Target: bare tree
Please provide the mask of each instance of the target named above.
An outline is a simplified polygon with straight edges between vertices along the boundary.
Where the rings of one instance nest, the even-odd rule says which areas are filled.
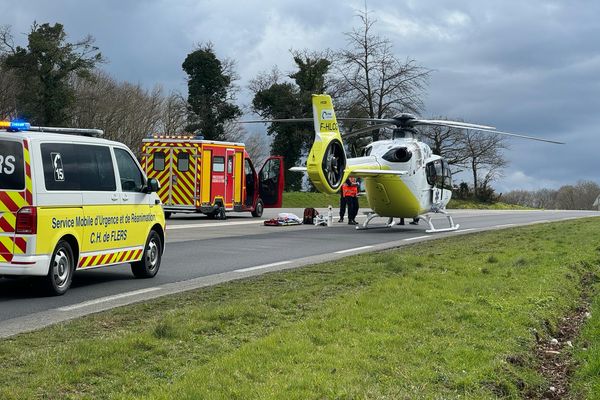
[[[227,121],[224,126],[225,130],[226,140],[234,142],[244,143],[247,151],[256,167],[257,166],[261,165],[265,159],[270,155],[270,144],[268,138],[265,134],[259,132],[249,133],[243,125],[236,121]]]
[[[464,168],[465,163],[468,158],[468,154],[466,149],[465,138],[463,131],[459,129],[441,126],[424,126],[418,130],[421,136],[430,146],[434,154],[442,156],[451,165]],[[443,117],[437,117],[433,119],[447,119]]]
[[[2,25],[0,28],[0,120],[5,119],[11,119],[17,117],[17,97],[20,91],[19,82],[18,78],[14,71],[3,66],[6,55],[14,53],[15,49],[11,28],[9,25]]]
[[[274,65],[270,71],[265,71],[261,72],[253,79],[249,82],[248,88],[252,93],[254,95],[263,90],[267,89],[273,85],[280,83],[284,78],[284,77],[280,70]]]
[[[357,14],[361,21],[361,26],[345,34],[348,45],[348,49],[340,51],[336,57],[339,61],[334,64],[337,78],[331,94],[336,98],[338,111],[342,114],[352,112],[353,116],[375,118],[390,117],[400,112],[409,112],[418,113],[423,107],[421,96],[428,79],[430,71],[417,64],[415,60],[409,59],[402,61],[394,54],[390,41],[375,34],[373,28],[376,20],[371,18],[366,8]],[[380,132],[374,131],[373,139],[378,140]]]
[[[183,132],[187,123],[187,100],[178,92],[174,91],[164,99],[161,108],[162,109],[161,114],[159,131],[165,135],[175,135]]]
[[[498,135],[488,134],[484,134],[480,132],[464,131],[462,134],[465,153],[465,160],[462,164],[472,172],[474,193],[477,195],[480,189],[485,189],[489,187],[490,183],[502,174],[502,171],[508,164],[501,151],[507,148],[504,138]]]
[[[91,80],[74,78],[76,101],[70,112],[71,118],[70,126],[104,129],[106,139],[116,140],[124,143],[139,155],[142,138],[159,132],[163,103],[164,101],[161,88],[157,87],[149,91],[144,89],[139,85],[135,85],[125,82],[119,83],[104,72],[96,71]]]

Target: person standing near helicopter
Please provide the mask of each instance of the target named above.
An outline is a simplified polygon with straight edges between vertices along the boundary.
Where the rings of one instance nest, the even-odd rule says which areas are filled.
[[[358,224],[355,220],[359,208],[358,197],[358,192],[359,186],[354,177],[349,177],[346,181],[342,186],[342,195],[347,206],[348,210],[348,225],[356,225]]]

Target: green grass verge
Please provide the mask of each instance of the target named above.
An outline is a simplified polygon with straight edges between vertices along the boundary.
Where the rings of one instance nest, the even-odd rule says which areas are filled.
[[[587,273],[599,274],[597,233],[600,229],[600,219],[586,219],[442,239],[391,251],[350,257],[339,261],[238,281],[129,306],[0,341],[0,399],[94,398],[235,399],[377,398],[402,399],[521,397],[542,392],[548,385],[537,371],[532,328],[550,338],[560,318],[578,305],[581,291],[580,278]],[[586,355],[593,366],[577,375],[577,384],[584,396],[599,385],[598,364],[598,321],[588,326]],[[580,354],[580,342],[575,342],[575,353]]]
[[[531,208],[526,207],[518,205],[509,204],[500,202],[492,203],[485,203],[479,202],[472,200],[463,200],[451,199],[447,207],[449,209],[480,209],[503,210],[530,210]]]
[[[600,400],[600,295],[593,300],[590,314],[591,318],[586,324],[576,343],[574,355],[575,359],[579,366],[574,376],[573,381],[572,398],[577,399]],[[595,293],[599,293],[600,283],[596,282]],[[596,249],[600,252],[600,246]]]
[[[319,208],[323,208],[332,205],[334,209],[339,207],[339,194],[330,195],[322,193],[308,192],[284,192],[283,197],[283,203],[282,207],[289,208],[304,208],[308,207]],[[482,209],[511,210],[530,209],[526,207],[498,202],[493,204],[476,202],[471,200],[461,200],[451,199],[448,205],[448,209]],[[369,208],[369,204],[366,196],[360,196],[359,199],[360,208]]]
[[[319,208],[326,208],[329,204],[335,209],[339,208],[340,202],[340,194],[335,194],[331,195],[318,192],[284,192],[283,197],[283,202],[282,207],[287,208],[304,208],[308,207]],[[368,202],[366,196],[359,196],[359,204],[360,208],[369,208]]]

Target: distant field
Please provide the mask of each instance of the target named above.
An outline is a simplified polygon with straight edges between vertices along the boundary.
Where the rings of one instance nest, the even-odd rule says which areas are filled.
[[[562,318],[581,305],[583,287],[595,298],[600,280],[599,218],[539,225],[435,240],[392,251],[348,257],[342,260],[234,282],[125,307],[0,341],[0,399],[150,398],[169,399],[451,399],[540,398],[549,385],[538,371],[539,359],[534,356],[534,329],[545,343],[553,337]],[[571,394],[573,398],[600,399],[600,302],[596,299],[582,336],[573,342],[574,348],[556,357],[561,361],[573,353],[579,363]]]
[[[285,192],[283,196],[283,207],[290,208],[304,208],[308,207],[319,208],[323,208],[331,205],[335,208],[339,207],[339,194],[329,195],[321,193],[307,192]],[[464,200],[458,200],[452,199],[447,208],[454,209],[528,209],[521,206],[502,203],[496,203],[490,204]],[[359,203],[361,208],[370,208],[366,196],[359,196]]]

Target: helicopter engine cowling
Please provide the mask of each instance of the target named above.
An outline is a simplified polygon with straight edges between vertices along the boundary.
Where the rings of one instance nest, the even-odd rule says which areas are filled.
[[[331,99],[328,95],[313,95],[313,109],[315,129],[315,140],[307,159],[307,172],[313,184],[319,191],[331,194],[338,192],[349,173],[346,169],[346,156]]]
[[[385,153],[385,154],[381,157],[387,161],[392,162],[402,163],[407,162],[412,158],[412,153],[407,147],[401,146],[402,147],[397,147],[390,150]]]

